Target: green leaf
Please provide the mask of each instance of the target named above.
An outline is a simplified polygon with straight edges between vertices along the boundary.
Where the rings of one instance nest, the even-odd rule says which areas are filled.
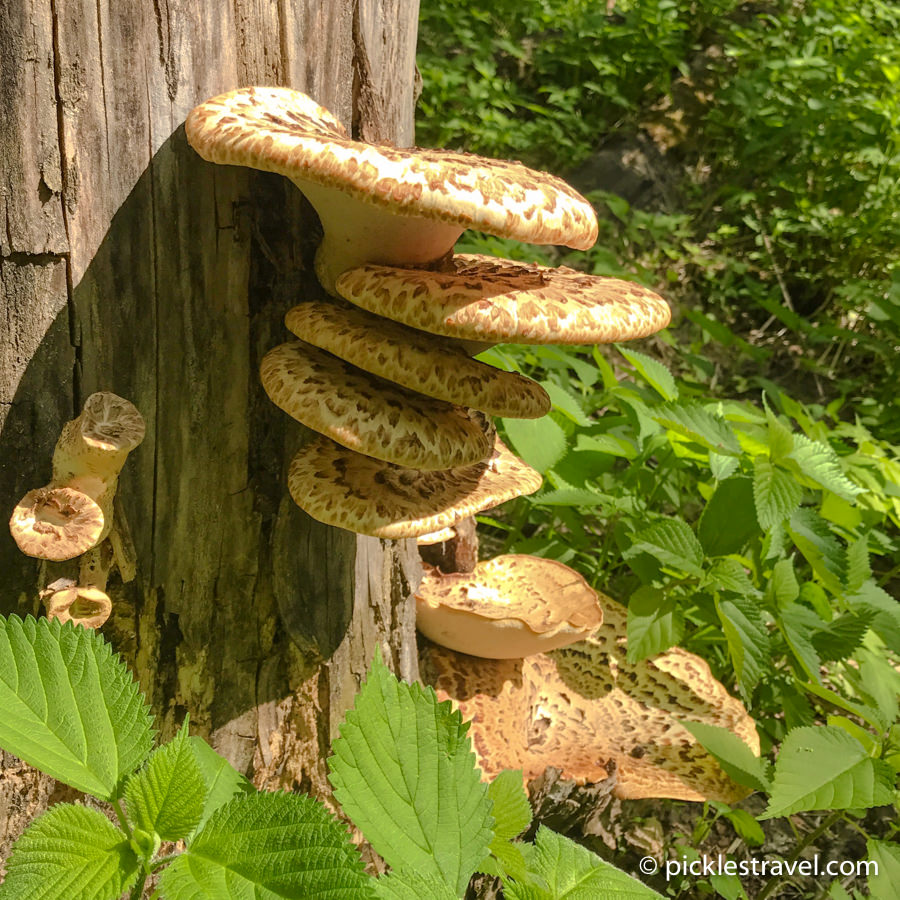
[[[374,896],[382,900],[457,900],[458,895],[447,886],[442,879],[432,874],[422,873],[412,869],[394,870],[374,881]]]
[[[791,603],[781,608],[778,620],[778,625],[794,656],[805,673],[817,683],[821,680],[820,672],[821,661],[813,641],[813,635],[826,624],[813,611],[798,603]]]
[[[642,353],[628,349],[617,343],[616,348],[635,368],[654,389],[667,401],[672,401],[678,399],[678,389],[674,377],[664,365],[656,360]]]
[[[686,574],[702,577],[703,548],[686,522],[678,518],[661,519],[634,535],[632,546],[623,552],[623,558],[628,560],[642,553],[647,553],[660,562]]]
[[[549,415],[536,419],[502,419],[503,428],[515,451],[531,466],[542,473],[551,468],[563,458],[567,451],[567,439],[564,431]]]
[[[708,557],[722,556],[741,552],[748,541],[760,533],[754,502],[753,481],[746,477],[735,477],[721,481],[707,503],[699,519],[697,535]]]
[[[347,829],[318,802],[307,796],[283,793],[261,793],[235,798],[214,812],[205,826],[195,837],[190,847],[163,871],[159,884],[166,900],[307,900],[318,897],[340,897],[349,900],[369,900],[373,897],[371,881],[365,874],[358,850],[351,843]]]
[[[893,773],[885,763],[870,758],[862,744],[839,727],[798,727],[788,733],[779,751],[769,805],[762,818],[770,818],[810,810],[836,810],[872,807],[891,803],[893,799]]]
[[[894,842],[883,841],[870,838],[867,842],[867,854],[869,859],[877,864],[877,874],[869,874],[867,881],[871,900],[896,900],[897,888],[900,883],[900,846]]]
[[[669,403],[653,410],[653,417],[658,423],[719,455],[739,457],[742,453],[740,444],[732,428],[724,418],[715,416],[698,403],[681,404]]]
[[[770,460],[763,456],[756,456],[754,460],[754,472],[753,491],[757,519],[762,530],[766,531],[788,519],[797,508],[803,495],[803,490],[792,474],[775,466]]]
[[[844,660],[850,657],[859,646],[875,614],[867,611],[865,614],[844,613],[839,615],[812,636],[812,643],[821,659],[828,661]]]
[[[764,760],[754,755],[751,749],[736,735],[727,729],[703,723],[680,720],[680,724],[699,741],[702,746],[713,756],[727,775],[735,782],[758,791],[767,792],[770,787],[767,764]]]
[[[843,576],[846,569],[846,555],[824,520],[811,508],[802,508],[795,511],[790,520],[788,531],[795,544],[826,588],[834,594],[840,596],[843,592]]]
[[[639,588],[631,594],[628,605],[627,634],[627,662],[634,663],[663,651],[678,643],[684,632],[684,617],[674,598],[663,594],[659,589],[646,585]]]
[[[800,587],[796,577],[791,559],[780,559],[773,565],[772,586],[776,602],[780,607],[796,601],[800,594]]]
[[[868,541],[865,535],[848,544],[846,555],[846,569],[844,574],[843,581],[846,591],[851,592],[857,591],[860,587],[872,577],[872,572],[869,559]]]
[[[492,836],[492,820],[486,786],[481,781],[461,715],[447,702],[439,703],[432,689],[398,682],[376,654],[372,668],[333,744],[334,755],[329,760],[330,778],[338,802],[379,854],[395,869],[411,868],[440,877],[460,894],[487,853]]]
[[[742,597],[751,598],[759,594],[744,566],[734,558],[723,558],[715,560],[708,570],[703,582],[704,587],[717,591],[735,594]]]
[[[770,644],[768,634],[762,614],[753,599],[737,595],[719,597],[715,599],[716,610],[727,640],[729,652],[742,695],[747,699],[759,681],[762,673],[770,667]]]
[[[530,860],[530,869],[546,883],[546,888],[518,883],[504,884],[504,893],[508,900],[648,900],[662,896],[573,841],[541,826],[537,833],[534,850]]]
[[[493,831],[495,840],[512,840],[524,831],[531,824],[532,812],[528,797],[523,786],[522,770],[503,770],[489,785],[488,794],[493,803],[491,812],[494,819]]]
[[[129,817],[136,827],[159,836],[162,840],[177,841],[187,836],[198,824],[204,808],[206,789],[195,755],[188,741],[188,719],[172,741],[154,751],[143,769],[129,778],[124,789]]]
[[[151,718],[128,668],[95,631],[74,625],[12,616],[0,621],[0,747],[66,784],[105,800],[117,798],[123,779],[144,762],[152,746]]]
[[[801,434],[795,434],[794,439],[794,447],[788,459],[794,462],[801,473],[821,487],[832,492],[845,499],[851,499],[863,492],[863,489],[855,485],[844,475],[839,459],[833,450],[826,444],[812,440]]]
[[[613,499],[610,495],[577,488],[562,488],[557,490],[549,491],[533,499],[533,503],[548,506],[581,506],[588,507],[609,505]]]
[[[713,452],[709,452],[709,463],[710,471],[716,481],[721,481],[730,477],[739,468],[739,462],[738,458],[731,456],[726,456]]]
[[[880,587],[871,579],[863,583],[847,600],[855,611],[872,610],[875,614],[872,620],[872,628],[882,639],[888,647],[896,653],[900,653],[900,603]]]
[[[768,442],[770,457],[773,461],[778,461],[789,455],[794,448],[794,433],[774,415],[766,403],[766,416],[768,428]]]
[[[0,890],[2,900],[73,900],[78,897],[93,900],[116,900],[135,883],[140,864],[125,834],[96,809],[61,803],[37,818],[17,841],[7,865],[7,876]]]
[[[549,395],[553,407],[575,423],[584,427],[590,426],[592,422],[590,418],[586,416],[581,406],[580,400],[555,381],[543,380],[541,384]]]
[[[205,788],[206,796],[201,816],[196,830],[201,829],[213,812],[233,798],[238,793],[250,794],[256,792],[251,782],[243,775],[237,772],[225,758],[221,756],[201,738],[195,736],[189,738],[188,743],[195,757]]]

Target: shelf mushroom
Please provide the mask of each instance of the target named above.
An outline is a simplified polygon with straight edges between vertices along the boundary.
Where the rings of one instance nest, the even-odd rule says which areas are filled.
[[[631,340],[652,335],[668,325],[672,314],[666,300],[643,286],[623,280],[590,275],[565,267],[552,268],[477,255],[459,254],[436,270],[367,265],[342,273],[335,286],[341,297],[368,311],[426,332],[458,340],[487,343],[562,344],[595,344]]]
[[[129,453],[142,442],[145,432],[145,424],[138,410],[128,401],[110,392],[98,392],[89,396],[80,415],[64,426],[53,454],[52,479],[49,485],[29,492],[17,504],[10,520],[10,531],[20,550],[27,555],[54,561],[71,559],[86,552],[104,540],[112,527],[114,497],[120,472]]]
[[[423,674],[442,699],[451,699],[470,723],[469,733],[484,777],[493,778],[503,769],[521,769],[526,782],[538,777],[548,766],[562,769],[562,777],[584,784],[605,780],[614,768],[616,783],[614,793],[622,799],[659,798],[736,802],[750,791],[732,781],[680,722],[703,722],[730,730],[758,756],[761,748],[755,725],[742,703],[728,694],[701,658],[676,647],[635,664],[625,662],[625,608],[601,593],[604,622],[589,638],[556,650],[517,660],[480,659],[431,644],[421,658]]]
[[[324,236],[316,257],[316,274],[330,294],[340,273],[368,262],[400,266],[429,266],[446,257],[463,231],[470,228],[531,243],[564,245],[587,250],[597,239],[597,217],[589,202],[559,178],[515,163],[438,150],[403,149],[351,140],[339,120],[304,94],[280,87],[247,87],[214,97],[192,110],[184,124],[189,142],[204,159],[221,164],[241,165],[282,174],[292,180],[312,204],[322,223]]]
[[[112,611],[112,603],[106,592],[94,586],[63,586],[56,590],[51,589],[42,593],[48,619],[57,619],[62,623],[70,621],[88,628],[97,629],[107,621]]]
[[[559,562],[526,555],[511,554],[478,563],[473,572],[445,574],[426,564],[424,577],[416,593],[416,627],[434,643],[474,656],[499,659],[518,658],[558,648],[582,639],[601,625],[604,616],[596,593],[579,573]]]

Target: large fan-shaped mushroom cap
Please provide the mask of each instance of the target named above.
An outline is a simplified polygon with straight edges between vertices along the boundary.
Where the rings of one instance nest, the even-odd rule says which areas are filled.
[[[493,415],[514,418],[538,418],[550,410],[550,399],[546,391],[536,382],[517,373],[504,371],[474,360],[461,349],[442,339],[337,302],[305,302],[290,310],[285,317],[285,324],[297,337],[326,351],[365,371],[422,394]]]
[[[570,344],[597,344],[635,339],[649,336],[670,324],[671,310],[664,299],[643,286],[619,279],[589,275],[566,267],[553,268],[476,255],[456,255],[436,271],[370,264],[344,273],[336,281],[336,292],[356,305],[374,313],[424,331],[461,340],[485,343]]]
[[[417,628],[435,643],[471,655],[496,659],[518,658],[564,646],[584,638],[602,624],[603,616],[597,594],[579,573],[559,562],[526,555],[511,554],[478,563],[473,572],[445,574],[430,566],[425,565],[425,574],[416,594]]]
[[[432,470],[472,464],[487,457],[493,448],[494,426],[483,414],[415,393],[358,369],[332,355],[303,342],[295,341],[278,346],[266,354],[260,368],[262,383],[270,399],[283,410],[306,426],[364,455],[395,464]]]
[[[648,797],[736,802],[749,792],[726,776],[715,760],[680,723],[684,721],[702,722],[731,730],[758,756],[760,743],[753,721],[742,704],[726,692],[701,658],[676,647],[634,665],[625,662],[625,608],[601,594],[605,623],[588,639],[551,652],[516,660],[487,660],[465,655],[431,644],[423,658],[423,671],[442,699],[453,699],[466,719],[472,719],[469,732],[484,776],[493,777],[505,768],[522,769],[527,781],[539,776],[548,766],[561,769],[564,777],[583,783],[603,781],[615,769],[616,795],[628,799]]]
[[[193,109],[184,125],[190,143],[204,159],[217,163],[239,165],[280,173],[294,181],[312,203],[322,222],[325,237],[316,262],[317,273],[328,291],[341,271],[369,260],[389,264],[428,264],[446,256],[463,230],[469,228],[533,243],[566,245],[583,250],[593,245],[597,236],[596,215],[588,202],[561,179],[514,163],[437,150],[402,149],[353,141],[333,115],[300,92],[278,87],[248,87],[218,96]]]
[[[497,438],[493,454],[482,462],[441,471],[424,471],[387,464],[348,450],[325,438],[319,438],[299,452],[291,463],[288,479],[289,490],[294,501],[312,517],[324,523],[359,533],[383,538],[398,539],[428,534],[453,525],[463,519],[516,497],[533,493],[541,486],[541,475],[518,459]]]

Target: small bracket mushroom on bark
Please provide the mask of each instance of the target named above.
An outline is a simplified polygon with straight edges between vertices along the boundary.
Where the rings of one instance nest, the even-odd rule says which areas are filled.
[[[8,527],[15,541],[24,554],[54,563],[80,558],[77,567],[77,580],[60,577],[40,593],[49,617],[97,628],[107,620],[112,604],[105,590],[112,566],[119,567],[124,582],[133,579],[133,550],[126,522],[115,501],[119,474],[129,453],[143,441],[146,426],[138,410],[128,401],[108,391],[89,395],[79,416],[64,425],[53,454],[51,483],[27,493],[14,508]]]

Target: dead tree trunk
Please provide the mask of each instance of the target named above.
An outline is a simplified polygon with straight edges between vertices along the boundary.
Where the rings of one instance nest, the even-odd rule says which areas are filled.
[[[212,0],[125,2],[102,0],[3,0],[0,13],[0,510],[5,518],[22,494],[49,481],[51,452],[60,430],[93,391],[110,390],[134,402],[147,420],[148,437],[123,470],[118,496],[137,552],[137,576],[128,584],[111,581],[115,614],[103,630],[133,666],[166,738],[189,711],[193,727],[259,785],[328,793],[323,758],[378,643],[402,677],[417,676],[410,584],[419,576],[414,547],[362,538],[312,522],[288,498],[284,472],[303,430],[267,401],[257,379],[258,362],[267,349],[287,339],[281,317],[300,297],[318,291],[310,262],[318,239],[318,222],[295,187],[279,177],[203,163],[186,144],[182,122],[195,103],[248,83],[288,85],[311,94],[367,140],[411,141],[417,0]],[[0,853],[55,791],[53,785],[0,753]],[[0,536],[0,613],[38,613],[37,591],[55,577],[53,567],[21,556],[4,527]]]

